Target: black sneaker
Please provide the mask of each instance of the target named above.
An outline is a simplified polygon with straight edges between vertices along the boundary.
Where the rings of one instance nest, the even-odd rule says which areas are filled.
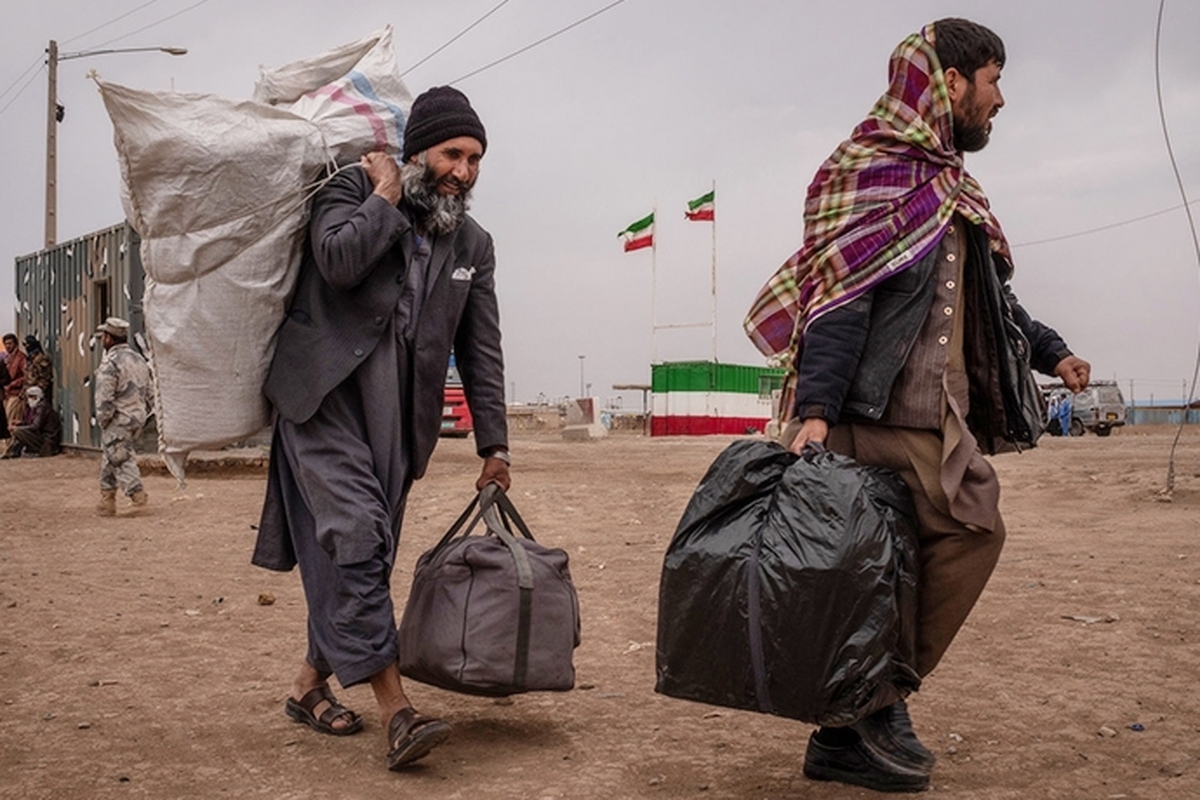
[[[856,785],[882,792],[917,792],[929,788],[929,775],[925,772],[897,764],[884,757],[852,730],[847,728],[832,729],[826,728],[815,732],[810,737],[805,756],[803,774],[810,779],[839,782]]]
[[[928,774],[936,763],[936,757],[922,744],[914,733],[905,701],[901,700],[870,715],[851,726],[867,743],[901,766],[918,768]]]

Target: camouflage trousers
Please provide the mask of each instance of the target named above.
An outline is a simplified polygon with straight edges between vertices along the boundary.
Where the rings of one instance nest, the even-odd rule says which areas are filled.
[[[141,430],[115,424],[102,429],[102,451],[100,473],[100,489],[107,490],[121,488],[124,494],[131,496],[143,488],[137,463],[134,443]]]

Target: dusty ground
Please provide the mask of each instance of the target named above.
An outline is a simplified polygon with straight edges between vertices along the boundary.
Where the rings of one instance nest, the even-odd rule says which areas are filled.
[[[94,517],[96,461],[79,457],[0,462],[0,796],[13,798],[346,797],[497,798],[857,798],[871,792],[804,780],[799,765],[810,727],[792,721],[702,706],[655,695],[652,690],[657,586],[662,553],[694,484],[728,438],[651,440],[625,435],[592,444],[568,444],[549,436],[516,439],[515,499],[541,541],[567,548],[583,609],[583,644],[576,654],[579,688],[571,693],[520,696],[510,704],[411,685],[417,705],[454,723],[453,739],[408,774],[389,774],[382,765],[384,744],[367,687],[341,691],[342,699],[367,714],[366,732],[343,740],[318,735],[284,717],[283,702],[303,648],[304,605],[297,575],[268,573],[248,564],[264,482],[261,471],[196,473],[181,493],[165,475],[149,476],[150,507],[139,516]],[[1173,430],[1136,428],[1105,438],[1050,439],[1032,453],[999,457],[1010,540],[992,582],[946,659],[910,704],[919,733],[939,755],[932,792],[952,798],[1200,798],[1200,429],[1185,430],[1174,502],[1159,502]],[[469,442],[444,441],[427,478],[413,490],[393,594],[405,599],[412,563],[464,506],[477,466]],[[256,603],[260,592],[276,596],[273,606]]]

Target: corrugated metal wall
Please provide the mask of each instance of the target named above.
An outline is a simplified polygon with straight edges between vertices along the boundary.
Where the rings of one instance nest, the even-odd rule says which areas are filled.
[[[17,335],[23,340],[29,333],[37,337],[53,362],[55,376],[54,403],[63,417],[63,444],[99,448],[101,431],[94,425],[91,379],[103,352],[92,333],[107,316],[118,316],[129,320],[133,335],[139,342],[144,341],[144,319],[142,309],[144,273],[140,259],[140,241],[134,229],[124,223],[58,245],[53,248],[15,259]]]
[[[701,361],[671,362],[652,365],[652,405],[651,436],[682,435],[742,434],[752,431],[762,431],[773,415],[772,397],[781,387],[785,374],[782,369]]]
[[[656,394],[679,392],[729,392],[769,396],[772,389],[779,389],[786,371],[781,369],[701,361],[667,362],[652,365],[652,391]]]

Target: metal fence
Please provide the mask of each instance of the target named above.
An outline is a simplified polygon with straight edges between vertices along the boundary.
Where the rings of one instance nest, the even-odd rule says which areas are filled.
[[[1181,421],[1187,424],[1200,424],[1200,408],[1185,408],[1181,406],[1135,406],[1129,409],[1126,422],[1131,425],[1162,424],[1179,425]]]

